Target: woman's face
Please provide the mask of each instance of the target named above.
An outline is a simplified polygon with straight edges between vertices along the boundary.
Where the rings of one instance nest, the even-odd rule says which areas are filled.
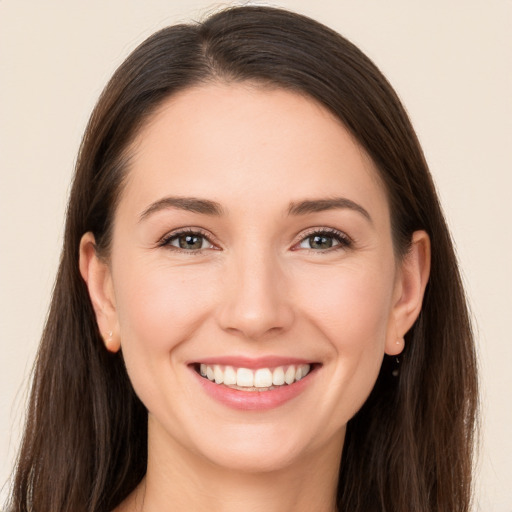
[[[275,469],[342,446],[346,424],[364,402],[373,387],[385,352],[393,354],[404,348],[396,342],[404,333],[397,313],[404,289],[401,268],[394,255],[387,198],[374,164],[339,121],[317,103],[296,93],[244,84],[231,85],[211,84],[189,89],[167,100],[141,131],[132,148],[127,181],[115,217],[110,262],[103,281],[107,306],[100,314],[100,326],[112,331],[120,342],[128,373],[136,392],[149,411],[150,447],[156,450],[172,445],[186,454],[228,467],[248,470]]]

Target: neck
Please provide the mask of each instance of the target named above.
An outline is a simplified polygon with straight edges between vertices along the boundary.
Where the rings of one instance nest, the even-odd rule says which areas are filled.
[[[254,471],[221,467],[170,440],[164,445],[151,442],[151,434],[148,449],[148,464],[146,476],[142,482],[116,512],[187,512],[209,510],[220,512],[254,512],[258,511],[273,512],[311,512],[336,512],[336,496],[343,432],[328,444],[313,454],[308,454],[276,470]]]

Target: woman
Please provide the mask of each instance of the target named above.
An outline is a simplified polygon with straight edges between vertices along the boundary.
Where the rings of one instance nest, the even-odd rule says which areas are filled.
[[[63,253],[51,309],[38,356],[28,419],[14,484],[12,510],[107,511],[236,509],[259,510],[442,511],[469,510],[472,444],[476,404],[476,376],[474,350],[464,295],[451,242],[419,144],[401,104],[378,69],[347,40],[312,20],[282,10],[244,6],[218,13],[199,25],[176,25],[154,35],[133,52],[110,81],[93,113],[81,147],[69,205]]]

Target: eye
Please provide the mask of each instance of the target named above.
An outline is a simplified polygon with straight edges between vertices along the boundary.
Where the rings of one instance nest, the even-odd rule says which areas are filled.
[[[194,231],[183,231],[176,233],[172,233],[163,239],[160,244],[162,246],[168,246],[184,251],[199,251],[205,249],[214,249],[215,247],[205,235],[200,232]]]
[[[311,232],[295,246],[297,248],[318,251],[327,251],[332,249],[334,250],[349,247],[351,243],[350,239],[343,233],[337,230],[331,229],[327,230],[318,230]]]

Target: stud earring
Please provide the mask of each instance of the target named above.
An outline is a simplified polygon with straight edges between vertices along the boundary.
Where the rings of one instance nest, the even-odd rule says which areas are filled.
[[[111,330],[109,331],[108,331],[107,335],[104,339],[104,344],[107,350],[113,352],[115,352],[115,350],[113,350],[113,342],[114,344],[113,337],[113,331]]]

